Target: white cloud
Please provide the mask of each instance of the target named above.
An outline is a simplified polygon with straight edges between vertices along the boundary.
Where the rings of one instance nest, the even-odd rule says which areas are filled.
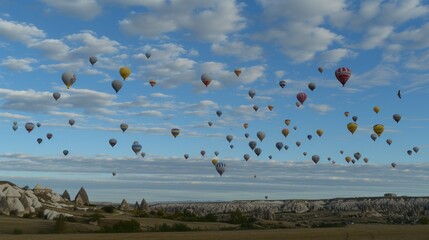
[[[72,1],[66,0],[42,0],[44,3],[53,8],[72,17],[88,20],[92,19],[101,13],[102,7],[98,4],[97,0],[76,0]]]
[[[42,38],[45,38],[46,35],[44,31],[39,29],[35,26],[33,24],[21,23],[13,21],[8,21],[4,19],[0,18],[0,36],[13,41],[19,41],[25,44],[28,44],[38,40]]]
[[[162,93],[154,93],[150,94],[151,97],[160,98],[171,98],[174,96],[164,94]]]
[[[334,49],[326,51],[320,54],[320,61],[324,64],[322,65],[326,67],[328,66],[332,66],[337,63],[341,61],[343,58],[350,57],[354,57],[358,54],[357,53],[351,50],[343,48],[336,48],[338,49]]]
[[[125,19],[119,22],[121,28],[126,32],[130,34],[137,34],[146,37],[158,37],[163,34],[176,31],[183,30],[191,31],[198,39],[216,42],[226,40],[228,34],[233,33],[245,27],[244,18],[239,14],[244,5],[238,4],[233,0],[217,1],[213,0],[201,2],[202,1],[194,1],[178,0],[151,8],[149,6],[150,12],[138,13],[132,14]]]
[[[0,66],[4,66],[13,71],[20,71],[29,72],[33,71],[33,67],[29,64],[36,63],[37,61],[38,60],[31,58],[27,58],[17,59],[10,56],[7,57],[7,58],[3,60],[0,64]]]
[[[234,56],[243,61],[250,61],[263,58],[262,57],[262,53],[263,51],[261,47],[257,46],[251,46],[241,41],[226,41],[222,42],[216,43],[211,46],[211,50],[212,50],[214,54],[232,56]]]
[[[277,78],[282,78],[284,76],[285,72],[282,70],[279,70],[275,71],[275,74]]]
[[[362,49],[370,49],[383,46],[384,41],[388,38],[393,31],[394,27],[392,26],[376,26],[372,27],[369,27],[367,32],[361,45]]]
[[[315,104],[311,103],[310,102],[309,107],[314,109],[321,114],[325,114],[330,111],[334,110],[334,108],[326,104]]]
[[[163,117],[163,113],[159,111],[155,110],[145,110],[147,111],[143,111],[132,115],[142,116],[159,117]]]

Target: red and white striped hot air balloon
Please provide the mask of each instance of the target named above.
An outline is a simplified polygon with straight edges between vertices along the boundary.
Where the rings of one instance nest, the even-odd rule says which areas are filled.
[[[351,70],[349,68],[345,67],[340,67],[335,71],[335,75],[337,79],[342,85],[344,88],[344,86],[351,76]]]

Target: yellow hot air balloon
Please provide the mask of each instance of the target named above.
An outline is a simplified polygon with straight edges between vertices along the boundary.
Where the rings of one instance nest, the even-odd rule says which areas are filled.
[[[350,156],[349,156],[346,156],[345,159],[349,164],[352,159]]]
[[[282,129],[282,133],[286,138],[288,136],[289,132],[290,131],[286,128]]]
[[[382,136],[380,135],[382,134],[384,130],[384,126],[381,124],[377,124],[373,126],[373,130],[378,136]]]
[[[130,68],[126,67],[121,67],[119,70],[120,75],[122,76],[123,80],[127,80],[125,79],[130,75],[131,71]]]
[[[375,105],[373,109],[374,111],[374,112],[378,114],[380,110],[380,107],[376,106]]]
[[[323,134],[323,130],[321,129],[317,129],[316,132],[316,133],[320,138]]]
[[[173,128],[171,131],[171,133],[174,137],[175,138],[179,135],[180,131],[178,128]]]
[[[347,123],[347,128],[353,135],[355,131],[356,131],[358,126],[357,123],[353,122],[352,122],[348,124]]]
[[[246,130],[248,127],[248,123],[244,123],[243,126]]]
[[[216,159],[212,159],[211,161],[213,165],[216,165],[218,162],[218,160]]]

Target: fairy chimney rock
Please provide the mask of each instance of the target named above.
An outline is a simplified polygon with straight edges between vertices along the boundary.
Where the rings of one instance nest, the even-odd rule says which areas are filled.
[[[70,196],[70,195],[66,189],[62,195],[62,197],[66,200],[71,201]]]
[[[119,207],[120,210],[124,211],[129,210],[129,205],[125,199],[123,199]]]
[[[149,206],[145,199],[143,198],[140,205],[140,209],[147,212],[148,210],[149,212]]]
[[[90,203],[89,200],[88,196],[84,188],[82,186],[81,188],[77,194],[75,198],[75,203],[78,205],[88,205]]]
[[[137,200],[134,205],[134,210],[138,210],[140,207],[140,206]]]

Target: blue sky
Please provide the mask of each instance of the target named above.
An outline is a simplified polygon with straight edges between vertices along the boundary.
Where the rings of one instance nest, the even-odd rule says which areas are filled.
[[[74,1],[52,0],[29,1],[25,5],[13,0],[0,0],[0,132],[4,140],[0,146],[0,176],[21,185],[41,184],[61,193],[66,189],[73,195],[83,185],[87,190],[91,200],[120,202],[124,197],[130,202],[144,198],[148,201],[262,199],[267,194],[271,199],[344,197],[351,196],[377,196],[387,192],[411,195],[429,195],[427,184],[429,170],[427,141],[429,113],[426,109],[429,80],[428,62],[429,56],[429,3],[425,1],[347,1],[343,0],[295,1],[246,1],[78,0]],[[353,74],[343,88],[333,74],[338,67],[349,67]],[[220,151],[217,159],[227,165],[224,175],[220,177],[211,162],[215,151]],[[67,70],[76,74],[77,80],[69,90],[63,83],[60,76]],[[385,130],[375,142],[370,138],[373,124],[384,124]],[[134,141],[139,141],[146,156],[135,155],[130,147]],[[358,130],[352,135],[345,127],[357,115]],[[118,72],[123,65],[131,68],[131,74],[124,82]],[[347,163],[344,158],[360,151],[362,157],[355,164]],[[296,94],[304,91],[309,98],[298,109]],[[247,146],[254,139],[263,152],[259,157]],[[123,88],[116,94],[110,83],[116,79],[123,81]],[[27,122],[42,123],[29,134],[24,127]],[[213,80],[206,88],[199,77],[207,73]],[[289,146],[288,150],[277,151],[275,144],[280,141]],[[174,139],[170,132],[172,128],[180,128],[180,135]],[[267,133],[262,143],[256,136],[258,130]],[[233,134],[233,150],[224,137]],[[400,114],[402,118],[398,124],[392,119],[392,114]],[[406,151],[419,146],[420,152],[408,155]],[[87,59],[94,55],[99,60],[92,66]],[[124,134],[119,127],[122,122],[130,126]],[[113,149],[108,142],[111,137],[119,141]],[[61,97],[56,102],[52,96],[53,92],[61,92]],[[317,165],[311,161],[312,155],[321,156]],[[310,82],[317,84],[314,92],[307,89]],[[323,137],[316,136],[316,129],[324,129]],[[252,155],[248,163],[242,159],[245,153]],[[252,100],[247,93],[253,89],[257,94]],[[235,67],[243,71],[238,78],[234,73]],[[283,127],[291,132],[286,138],[282,134]],[[12,131],[13,121],[18,121],[18,130]],[[281,80],[287,81],[284,89],[278,85]],[[150,79],[156,80],[156,87],[149,86]],[[377,115],[373,110],[374,105],[381,108]],[[291,119],[290,127],[285,125],[284,119]],[[46,139],[47,132],[54,134],[51,140]],[[73,119],[77,122],[70,127],[68,119]],[[399,89],[402,94],[402,100],[395,95]],[[223,111],[221,118],[216,115],[217,109]],[[35,141],[39,137],[44,139],[40,145]],[[255,104],[260,108],[256,113],[252,108]],[[61,153],[66,149],[70,152],[66,157]],[[243,129],[243,123],[249,123],[248,129]],[[389,146],[385,139],[390,139],[394,142]],[[200,154],[201,150],[207,151],[203,158]],[[149,60],[145,55],[146,51],[151,53]],[[267,105],[275,108],[269,112]],[[316,69],[323,67],[323,74]]]

